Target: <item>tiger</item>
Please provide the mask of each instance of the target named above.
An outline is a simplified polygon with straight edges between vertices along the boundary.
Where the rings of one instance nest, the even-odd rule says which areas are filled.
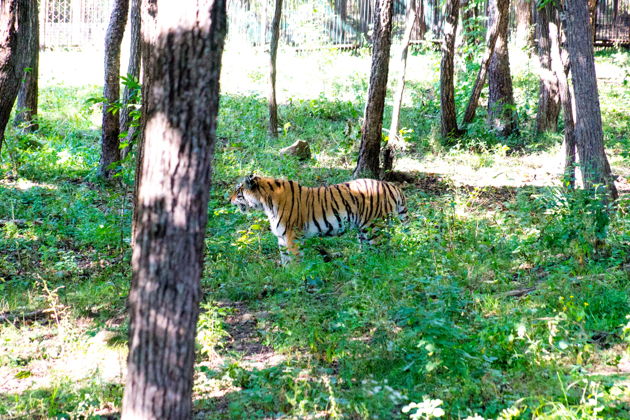
[[[272,232],[277,238],[280,251],[282,265],[290,262],[293,256],[299,256],[300,252],[296,244],[296,239],[318,235],[329,236],[338,235],[350,227],[358,228],[358,238],[361,243],[374,242],[369,236],[372,226],[377,219],[387,218],[393,215],[404,221],[407,216],[406,199],[400,187],[387,182],[370,179],[358,179],[330,186],[314,187],[305,187],[297,182],[254,175],[250,175],[237,185],[230,197],[230,202],[244,212],[250,209],[264,211],[268,218]]]

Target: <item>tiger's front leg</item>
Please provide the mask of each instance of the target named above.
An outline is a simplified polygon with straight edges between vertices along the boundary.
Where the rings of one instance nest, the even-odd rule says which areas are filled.
[[[281,262],[284,266],[293,260],[293,256],[300,256],[300,253],[295,242],[296,237],[295,233],[291,230],[287,230],[284,236],[278,236],[278,243],[280,250],[281,258]]]

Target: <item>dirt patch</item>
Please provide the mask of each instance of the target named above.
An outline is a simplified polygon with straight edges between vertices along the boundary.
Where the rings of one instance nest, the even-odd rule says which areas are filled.
[[[265,314],[252,312],[243,302],[233,302],[221,301],[218,306],[230,308],[232,312],[225,318],[226,329],[230,336],[230,340],[224,348],[224,353],[236,353],[241,357],[240,362],[245,368],[252,369],[262,369],[276,365],[284,360],[284,356],[276,353],[272,348],[261,343],[261,338],[257,327],[258,317]]]

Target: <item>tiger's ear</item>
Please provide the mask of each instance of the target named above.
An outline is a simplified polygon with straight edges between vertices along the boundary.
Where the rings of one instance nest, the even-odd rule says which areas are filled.
[[[253,190],[257,188],[258,184],[258,177],[252,174],[245,179],[245,185],[248,189]]]

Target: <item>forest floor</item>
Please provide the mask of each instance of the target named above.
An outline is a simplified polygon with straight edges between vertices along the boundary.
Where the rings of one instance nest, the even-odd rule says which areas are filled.
[[[304,56],[281,53],[279,74],[282,132],[277,142],[266,137],[265,55],[227,52],[222,75],[222,97],[209,217],[194,392],[196,418],[408,418],[402,407],[412,402],[420,402],[426,419],[440,406],[446,418],[630,418],[630,216],[630,92],[627,88],[630,53],[611,49],[598,53],[597,61],[606,144],[622,198],[610,220],[600,201],[565,189],[558,180],[562,170],[561,134],[533,135],[538,80],[526,53],[514,55],[514,78],[521,135],[503,140],[486,131],[483,112],[457,145],[444,145],[435,133],[439,114],[439,57],[435,51],[417,50],[410,58],[407,91],[402,119],[408,150],[395,167],[410,177],[403,187],[409,201],[410,221],[390,227],[390,241],[373,248],[361,248],[352,235],[304,240],[302,261],[280,268],[277,244],[262,213],[240,214],[226,199],[237,179],[253,171],[313,185],[346,181],[353,168],[369,68],[369,54],[328,52]],[[42,57],[40,131],[31,135],[10,129],[0,162],[0,418],[118,418],[125,375],[127,328],[126,304],[130,275],[129,227],[133,161],[124,162],[118,183],[106,186],[96,178],[100,114],[86,99],[99,96],[101,56],[47,52]],[[311,142],[314,158],[304,163],[278,156],[277,150],[300,138]],[[459,62],[458,105],[463,108],[475,72],[472,64]],[[337,257],[326,264],[316,249],[322,244]]]

